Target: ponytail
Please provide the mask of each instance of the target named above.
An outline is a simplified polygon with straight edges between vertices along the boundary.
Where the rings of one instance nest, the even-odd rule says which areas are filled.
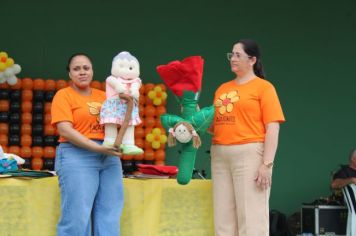
[[[263,79],[265,79],[265,74],[262,63],[261,64],[261,59],[257,58],[256,57],[256,62],[253,67],[254,73],[259,77]]]

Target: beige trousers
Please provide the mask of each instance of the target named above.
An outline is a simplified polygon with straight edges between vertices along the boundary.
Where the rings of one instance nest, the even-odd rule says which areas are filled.
[[[258,187],[255,181],[256,172],[262,163],[263,143],[250,143],[238,145],[212,145],[211,150],[211,163],[212,173],[214,214],[215,236],[269,236],[269,204],[270,188],[264,190]]]

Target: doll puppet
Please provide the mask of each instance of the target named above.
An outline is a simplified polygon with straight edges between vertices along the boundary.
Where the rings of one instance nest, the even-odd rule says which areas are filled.
[[[139,90],[141,86],[141,79],[139,78],[140,70],[138,60],[128,52],[124,51],[115,56],[112,63],[111,74],[106,80],[106,100],[103,104],[100,114],[100,123],[105,125],[105,136],[103,145],[109,147],[113,147],[117,144],[116,139],[118,135],[118,126],[123,125],[125,115],[128,109],[127,100],[120,97],[130,95],[134,101],[133,107],[127,128],[123,135],[122,142],[119,146],[123,154],[132,155],[143,153],[143,150],[134,144],[134,126],[135,126],[141,123],[138,110]]]

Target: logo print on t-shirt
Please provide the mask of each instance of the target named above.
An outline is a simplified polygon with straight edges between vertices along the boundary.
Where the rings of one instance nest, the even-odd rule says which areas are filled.
[[[235,102],[239,101],[238,91],[234,90],[227,93],[223,93],[214,103],[215,106],[218,110],[221,115],[232,112],[234,105]]]
[[[89,107],[89,113],[92,115],[97,117],[97,118],[98,123],[100,118],[99,114],[100,116],[100,111],[102,104],[97,102],[87,102],[87,104]]]

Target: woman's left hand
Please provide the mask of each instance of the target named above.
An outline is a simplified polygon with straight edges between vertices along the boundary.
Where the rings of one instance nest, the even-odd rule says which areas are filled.
[[[257,171],[255,179],[257,186],[263,189],[266,189],[270,187],[272,183],[272,168],[267,167],[266,165],[262,164]]]

